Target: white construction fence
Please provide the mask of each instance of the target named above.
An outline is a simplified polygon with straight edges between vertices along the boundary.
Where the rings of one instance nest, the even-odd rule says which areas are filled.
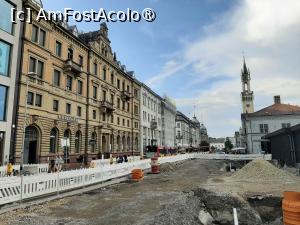
[[[107,163],[102,164],[97,162],[95,168],[81,169],[68,171],[64,171],[57,173],[41,173],[30,176],[24,176],[2,177],[0,179],[0,205],[15,202],[22,200],[41,196],[45,195],[58,193],[62,191],[66,191],[94,184],[129,175],[133,169],[148,169],[151,167],[149,158],[144,160],[139,160],[126,163],[108,165]],[[174,156],[161,157],[157,158],[160,164],[185,160],[194,158],[205,159],[226,159],[249,160],[257,158],[268,158],[271,156],[263,155],[258,156],[254,155],[231,155],[211,154],[191,153],[189,154],[182,154]]]

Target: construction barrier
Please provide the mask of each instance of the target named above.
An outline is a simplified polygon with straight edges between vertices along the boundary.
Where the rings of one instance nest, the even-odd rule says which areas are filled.
[[[285,225],[299,225],[300,223],[300,193],[298,192],[290,192],[286,191],[288,192],[284,192],[284,198],[282,202],[283,216],[283,221]]]
[[[0,205],[19,201],[25,199],[51,194],[55,194],[61,191],[66,191],[86,186],[95,184],[113,179],[130,175],[133,169],[142,169],[140,170],[150,169],[150,158],[145,160],[139,160],[128,163],[115,164],[104,166],[92,168],[67,171],[63,171],[58,173],[41,173],[36,175],[26,176],[22,176],[4,177],[0,178]],[[192,154],[184,154],[186,155],[181,155],[159,158],[159,163],[170,162],[174,162],[188,159],[192,157]]]
[[[64,171],[57,173],[45,173],[46,169],[46,165],[48,171],[48,164],[42,166],[37,166],[35,165],[39,174],[27,176],[0,177],[0,205],[1,205],[44,195],[59,193],[61,191],[66,191],[86,186],[95,184],[113,179],[130,175],[133,169],[139,169],[143,170],[151,168],[151,162],[149,158],[144,160],[139,160],[126,163],[106,165],[99,164],[95,161],[95,168],[81,169],[68,171]],[[247,160],[257,158],[255,155],[251,156],[243,155],[219,155],[195,153],[188,154],[181,154],[174,156],[158,157],[158,164],[171,163],[195,158],[204,159],[230,159]],[[268,156],[266,154],[262,157]]]

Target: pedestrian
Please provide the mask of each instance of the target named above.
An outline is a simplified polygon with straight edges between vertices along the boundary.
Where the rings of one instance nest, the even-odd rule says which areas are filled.
[[[7,169],[6,173],[7,171],[7,176],[9,176],[13,175],[14,170],[13,165],[14,164],[10,161],[7,165]]]

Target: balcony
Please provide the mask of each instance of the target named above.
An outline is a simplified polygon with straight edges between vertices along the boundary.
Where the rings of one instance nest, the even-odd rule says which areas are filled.
[[[100,104],[102,111],[106,113],[112,113],[114,110],[113,104],[111,102],[105,101],[101,101]]]
[[[127,91],[122,91],[122,93],[121,97],[123,101],[129,101],[131,97],[130,93]]]
[[[74,75],[78,75],[79,76],[82,72],[82,67],[81,65],[74,62],[70,59],[69,59],[65,61],[65,71],[73,73]]]
[[[180,140],[184,138],[183,137],[182,135],[176,135],[176,139]]]

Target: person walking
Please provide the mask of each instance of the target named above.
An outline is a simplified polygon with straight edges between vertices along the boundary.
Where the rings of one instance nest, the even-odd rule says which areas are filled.
[[[7,169],[6,173],[7,171],[7,176],[9,176],[13,175],[14,170],[12,162],[9,162],[7,165]]]

